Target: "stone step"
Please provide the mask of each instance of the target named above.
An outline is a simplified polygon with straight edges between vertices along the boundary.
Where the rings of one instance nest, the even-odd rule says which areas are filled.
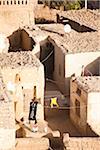
[[[26,123],[24,124],[20,123],[16,125],[18,126],[19,124],[19,127],[17,131],[17,134],[16,134],[18,138],[22,137],[26,138],[24,137],[30,138],[34,138],[32,137],[36,138],[40,138],[47,135],[48,134],[52,134],[53,137],[60,137],[60,132],[58,131],[52,131],[48,126],[47,122],[45,121],[41,122],[38,122],[37,127],[38,127],[38,131],[37,132],[33,132],[30,126],[31,125],[27,123],[26,125]]]

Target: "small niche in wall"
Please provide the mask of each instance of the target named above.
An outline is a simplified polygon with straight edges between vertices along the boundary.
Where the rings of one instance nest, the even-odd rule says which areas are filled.
[[[11,4],[12,6],[12,2],[11,0]]]
[[[5,1],[3,1],[3,5],[5,5]]]
[[[1,2],[0,0],[0,4],[1,6]]]
[[[16,4],[16,1],[14,1],[14,4]]]
[[[20,1],[18,1],[18,5],[20,5]]]
[[[21,78],[19,74],[16,74],[15,77],[15,83],[19,83],[21,80]]]
[[[81,90],[78,88],[77,87],[76,93],[80,96],[81,96]]]
[[[26,0],[25,4],[27,5],[27,0]]]
[[[9,5],[9,1],[7,1],[7,5]]]
[[[36,86],[34,86],[33,93],[33,97],[36,97],[36,89],[37,91]]]

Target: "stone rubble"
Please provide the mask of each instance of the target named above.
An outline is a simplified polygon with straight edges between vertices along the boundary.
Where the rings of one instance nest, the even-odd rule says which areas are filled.
[[[100,92],[100,76],[89,76],[85,77],[87,76],[83,77],[84,76],[80,77],[77,77],[75,81],[80,87],[82,89],[86,91],[87,92],[92,92],[90,91],[95,92]]]
[[[27,52],[23,51],[25,52],[12,52],[5,54],[4,53],[0,54],[0,67],[3,68],[9,67],[15,69],[13,68],[22,67],[35,67],[33,66],[39,67],[40,65],[39,59],[38,61],[35,56],[33,56],[31,52]]]

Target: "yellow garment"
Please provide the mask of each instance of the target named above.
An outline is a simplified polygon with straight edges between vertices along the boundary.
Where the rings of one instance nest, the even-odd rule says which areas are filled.
[[[55,97],[53,98],[51,98],[51,104],[50,102],[51,109],[55,104],[58,108],[59,106],[57,102],[57,98]]]

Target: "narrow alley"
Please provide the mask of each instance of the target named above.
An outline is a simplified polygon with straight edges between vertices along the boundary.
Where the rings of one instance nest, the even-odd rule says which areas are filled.
[[[48,123],[48,125],[53,131],[58,130],[60,133],[62,137],[63,133],[69,133],[69,136],[80,136],[80,134],[76,128],[74,127],[69,118],[69,99],[68,97],[66,98],[63,96],[59,90],[56,85],[53,81],[47,81],[46,83],[45,100],[45,119]],[[50,98],[52,98],[53,97],[57,97],[59,107],[58,108],[56,107],[51,108],[50,105]]]

